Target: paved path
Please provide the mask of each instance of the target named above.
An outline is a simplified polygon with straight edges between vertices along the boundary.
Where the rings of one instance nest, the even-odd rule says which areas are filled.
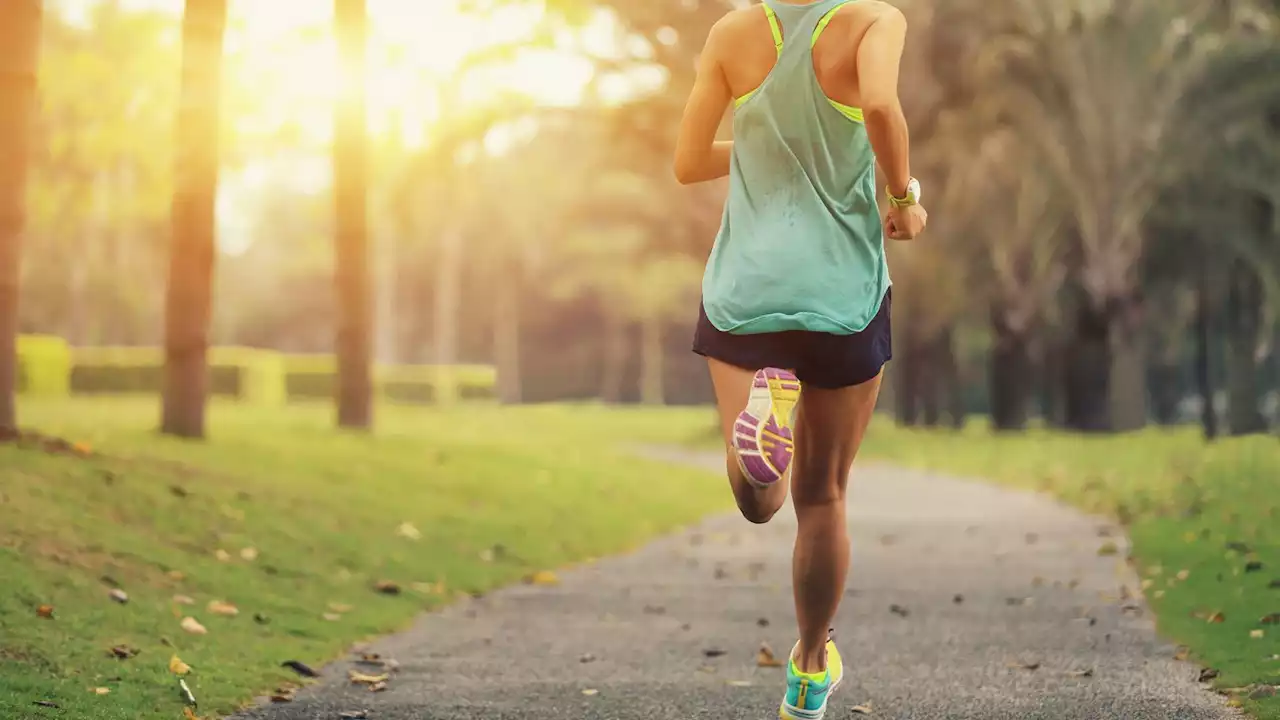
[[[1197,668],[1173,659],[1174,649],[1156,638],[1146,609],[1101,599],[1137,582],[1115,557],[1098,557],[1100,523],[1040,497],[876,466],[858,471],[850,495],[855,568],[836,627],[850,671],[827,716],[836,720],[857,717],[852,706],[870,703],[874,718],[909,720],[1213,720],[1238,717],[1197,684]],[[386,639],[371,649],[401,663],[386,692],[372,694],[346,681],[347,661],[325,670],[326,681],[289,704],[266,706],[243,715],[246,720],[338,719],[345,712],[367,709],[370,720],[549,720],[553,718],[627,720],[774,718],[781,691],[781,669],[756,667],[756,651],[763,640],[784,655],[796,638],[788,577],[794,519],[786,509],[769,526],[755,527],[735,516],[712,519],[688,533],[656,542],[637,553],[563,574],[558,587],[518,586],[424,617],[412,632]],[[697,462],[722,468],[717,458],[698,457]]]

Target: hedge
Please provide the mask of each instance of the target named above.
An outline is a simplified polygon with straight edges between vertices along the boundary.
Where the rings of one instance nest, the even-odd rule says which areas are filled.
[[[151,347],[99,347],[71,348],[60,338],[41,336],[22,336],[19,340],[19,390],[30,393],[57,394],[160,393],[163,385],[163,349]],[[208,354],[210,395],[241,399],[255,404],[276,405],[288,400],[333,398],[336,376],[336,359],[331,355],[289,355],[269,350],[235,347],[213,347]],[[480,365],[449,366],[379,366],[374,369],[375,392],[382,398],[395,402],[420,404],[494,398],[496,383],[496,369]]]

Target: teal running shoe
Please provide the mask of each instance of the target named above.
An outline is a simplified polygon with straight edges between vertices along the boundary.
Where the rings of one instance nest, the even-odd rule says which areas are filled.
[[[842,681],[844,673],[843,661],[833,641],[829,639],[826,645],[827,659],[827,669],[819,673],[801,673],[794,660],[799,648],[798,642],[792,652],[787,667],[787,688],[779,713],[780,720],[822,720],[828,706],[829,698]]]

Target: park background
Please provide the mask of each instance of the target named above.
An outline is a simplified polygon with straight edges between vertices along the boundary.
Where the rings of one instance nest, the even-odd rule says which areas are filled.
[[[281,645],[317,661],[359,637],[398,628],[415,610],[564,564],[620,550],[728,506],[727,492],[703,474],[633,460],[637,445],[717,443],[705,364],[689,352],[703,262],[720,220],[725,184],[679,187],[670,170],[675,131],[703,38],[732,2],[676,0],[239,1],[13,0],[0,6],[0,569],[0,709],[28,711],[34,695],[49,695],[85,717],[173,717],[169,668],[135,663],[126,675],[102,647],[172,641],[171,596],[217,598],[307,617],[281,636],[247,624],[183,640],[207,667],[240,660],[197,677],[213,711],[227,711],[273,683]],[[1165,631],[1219,671],[1223,689],[1276,683],[1277,583],[1280,442],[1280,6],[1263,0],[991,0],[901,3],[912,25],[901,90],[933,222],[921,241],[889,245],[895,293],[895,353],[866,455],[1046,491],[1128,526],[1139,566],[1188,574],[1153,602]],[[421,589],[386,598],[352,624],[319,620],[336,593],[389,580]],[[101,584],[132,586],[126,617],[102,601]],[[1280,705],[1243,698],[1262,717],[1280,717]],[[57,607],[56,622],[31,622],[43,606]],[[114,695],[86,693],[122,677]]]

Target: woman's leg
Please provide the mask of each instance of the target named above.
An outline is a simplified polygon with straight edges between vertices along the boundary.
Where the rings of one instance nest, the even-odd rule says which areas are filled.
[[[768,522],[782,506],[786,499],[789,472],[779,481],[766,488],[762,488],[749,482],[744,474],[732,445],[735,424],[748,401],[757,370],[738,367],[709,357],[708,364],[714,388],[726,454],[726,469],[737,504],[744,517],[753,523],[762,524]]]
[[[793,584],[800,635],[800,645],[796,663],[801,672],[819,672],[825,669],[828,632],[842,596],[848,570],[850,549],[846,523],[846,491],[848,476],[876,404],[882,375],[859,385],[833,390],[804,386],[797,425],[805,431],[797,435],[792,470],[792,499],[799,525],[793,560]]]

